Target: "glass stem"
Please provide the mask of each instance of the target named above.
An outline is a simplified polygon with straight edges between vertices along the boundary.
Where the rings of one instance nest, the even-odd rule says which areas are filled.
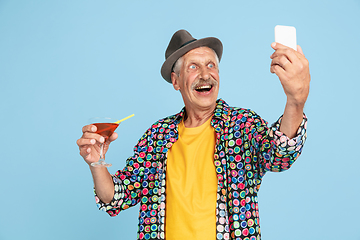
[[[101,142],[100,149],[100,157],[99,161],[104,161],[105,159],[103,155],[103,148],[104,144],[102,143]]]

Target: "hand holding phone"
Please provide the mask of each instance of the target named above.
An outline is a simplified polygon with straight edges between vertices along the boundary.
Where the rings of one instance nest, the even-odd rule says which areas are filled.
[[[270,67],[270,72],[277,75],[281,83],[287,97],[287,101],[292,104],[286,104],[286,109],[292,108],[292,110],[285,110],[284,115],[285,117],[285,113],[292,113],[298,111],[297,106],[304,105],[308,96],[310,80],[309,63],[305,57],[300,46],[297,46],[296,39],[296,30],[294,27],[286,26],[278,26],[275,27],[275,42],[280,44],[272,44],[271,47],[276,51],[269,57],[272,59]],[[292,48],[296,51],[289,51],[283,46]],[[292,126],[298,126],[297,123]],[[301,119],[300,113],[299,115]]]
[[[276,42],[294,49],[296,52],[297,50],[296,31],[296,28],[292,26],[286,26],[278,25],[276,26],[275,27],[275,42]]]

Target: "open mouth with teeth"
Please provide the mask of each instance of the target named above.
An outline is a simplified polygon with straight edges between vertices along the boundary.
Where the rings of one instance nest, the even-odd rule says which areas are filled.
[[[205,85],[203,86],[199,86],[194,89],[198,92],[209,92],[212,88],[214,86],[210,85]]]

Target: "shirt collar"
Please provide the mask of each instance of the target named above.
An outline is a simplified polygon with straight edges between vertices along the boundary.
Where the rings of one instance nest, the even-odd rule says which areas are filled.
[[[222,99],[221,98],[216,101],[216,103],[217,103],[212,117],[216,122],[219,121],[226,121],[229,117],[230,113],[228,104]],[[170,117],[169,121],[172,123],[179,124],[183,118],[185,114],[185,107],[183,107],[181,111],[177,114]]]

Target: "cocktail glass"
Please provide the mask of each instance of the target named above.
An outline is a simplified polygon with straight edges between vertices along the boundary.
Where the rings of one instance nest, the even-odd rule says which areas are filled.
[[[98,128],[97,129],[96,133],[99,134],[105,138],[105,139],[104,143],[100,143],[100,158],[98,162],[91,163],[91,166],[98,167],[109,167],[113,165],[105,162],[104,144],[108,138],[112,135],[115,130],[119,125],[119,122],[115,122],[117,121],[116,119],[101,117],[97,117],[95,118],[91,118],[90,120],[90,124],[94,125]]]

